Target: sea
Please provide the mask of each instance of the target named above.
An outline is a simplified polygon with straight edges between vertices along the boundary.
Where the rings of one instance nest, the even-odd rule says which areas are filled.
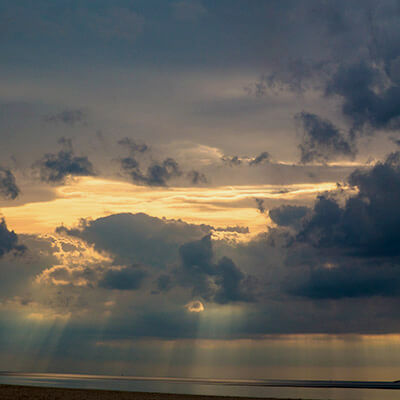
[[[230,379],[182,378],[174,377],[148,377],[126,376],[112,376],[79,374],[43,373],[31,373],[3,371],[0,375],[0,384],[4,384],[70,388],[149,392],[211,395],[230,396],[292,399],[347,400],[400,400],[400,381],[355,381],[323,380],[294,380],[260,379],[252,380]]]

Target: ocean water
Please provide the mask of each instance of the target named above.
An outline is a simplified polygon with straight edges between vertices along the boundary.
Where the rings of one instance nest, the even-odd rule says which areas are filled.
[[[267,397],[302,399],[363,400],[396,400],[400,398],[400,382],[380,381],[343,381],[299,380],[226,380],[219,379],[140,377],[73,374],[29,373],[0,372],[0,384],[8,384],[70,388],[105,389],[109,390],[132,391],[172,393],[236,396]]]

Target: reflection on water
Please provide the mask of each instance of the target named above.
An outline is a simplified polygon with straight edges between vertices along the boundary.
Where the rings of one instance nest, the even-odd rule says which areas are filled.
[[[361,400],[391,400],[398,399],[400,395],[400,383],[391,382],[351,381],[317,381],[283,380],[235,380],[176,378],[135,377],[65,374],[38,374],[2,372],[0,376],[0,384],[8,384],[74,388],[108,389],[113,390],[174,393],[237,396],[266,397],[302,399]]]

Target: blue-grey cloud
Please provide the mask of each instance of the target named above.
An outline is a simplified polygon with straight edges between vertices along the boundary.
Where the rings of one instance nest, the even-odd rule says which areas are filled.
[[[302,142],[299,146],[301,153],[300,162],[307,163],[315,161],[324,162],[342,157],[354,158],[355,154],[354,146],[350,139],[334,125],[329,121],[321,118],[313,113],[302,112],[296,115],[295,119],[301,126],[303,133]]]
[[[180,247],[179,252],[181,260],[180,267],[173,272],[179,285],[192,288],[192,294],[194,297],[199,296],[206,300],[222,304],[234,302],[247,302],[255,301],[254,278],[245,275],[235,264],[230,258],[224,257],[216,262],[214,260],[214,254],[210,234],[200,240],[186,243]]]
[[[64,146],[64,149],[55,154],[53,153],[48,153],[43,156],[43,158],[34,163],[33,168],[39,171],[40,178],[43,182],[55,184],[60,184],[64,183],[67,177],[72,176],[72,177],[79,176],[94,176],[95,174],[94,168],[87,156],[76,156],[72,147],[72,143],[70,139],[61,138],[59,142]]]
[[[400,214],[398,206],[400,199],[400,153],[393,153],[383,162],[378,163],[370,169],[357,169],[349,176],[348,183],[358,189],[358,194],[347,199],[343,207],[339,204],[337,200],[323,195],[319,197],[315,204],[311,218],[307,221],[299,235],[304,240],[311,241],[316,247],[335,247],[346,249],[350,253],[368,256],[394,256],[400,254],[399,250],[400,236],[397,228],[400,223]]]
[[[23,245],[19,244],[17,235],[14,231],[10,231],[7,226],[4,217],[0,221],[0,257],[4,256],[7,253],[14,251],[18,253],[24,252],[27,248]]]
[[[111,268],[106,271],[98,283],[99,287],[108,289],[123,290],[136,290],[140,288],[147,273],[141,269],[136,265],[117,268]]]
[[[263,152],[249,161],[249,165],[252,166],[256,166],[260,164],[266,163],[270,161],[270,154],[267,152]]]
[[[269,215],[273,222],[280,226],[297,226],[310,210],[308,207],[302,206],[282,205],[269,210]]]
[[[144,171],[141,170],[138,161],[132,157],[126,157],[121,160],[121,168],[124,174],[128,175],[132,182],[140,185],[155,186],[166,186],[169,181],[182,175],[182,173],[178,164],[173,158],[167,158],[161,162],[154,162]]]
[[[6,168],[0,167],[0,193],[2,197],[9,199],[13,199],[17,198],[20,192],[20,190],[16,183],[16,182],[15,178],[13,174],[10,170]]]

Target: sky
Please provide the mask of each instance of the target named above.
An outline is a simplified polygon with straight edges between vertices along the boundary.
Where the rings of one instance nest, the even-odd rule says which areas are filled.
[[[237,378],[399,378],[400,322],[400,68],[400,1],[391,0],[320,1],[202,0],[38,0],[0,1],[0,212],[0,370]]]

